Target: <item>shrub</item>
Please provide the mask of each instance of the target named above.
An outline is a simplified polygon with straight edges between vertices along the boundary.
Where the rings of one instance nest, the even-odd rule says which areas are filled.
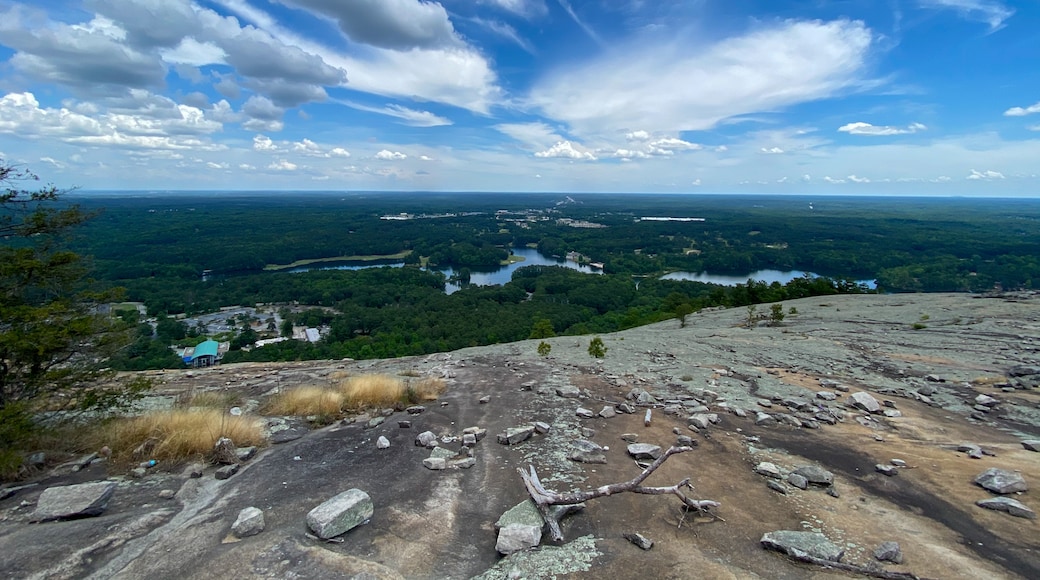
[[[782,304],[779,303],[771,305],[769,318],[770,320],[770,324],[774,326],[781,324],[785,317]]]
[[[317,386],[303,386],[280,392],[270,400],[265,408],[266,413],[277,415],[306,416],[315,415],[329,417],[335,416],[341,413],[345,399],[344,395],[339,390]]]
[[[928,327],[924,324],[919,322],[916,322],[912,324],[912,328],[915,330],[919,330],[927,328]]]
[[[549,355],[551,351],[551,345],[545,341],[541,341],[537,347],[537,353],[541,356],[545,357]]]
[[[594,337],[590,342],[588,349],[590,356],[597,358],[602,358],[605,356],[607,349],[600,337]]]
[[[345,400],[346,405],[351,408],[380,407],[394,406],[407,400],[407,389],[405,383],[400,379],[386,374],[367,374],[352,377],[343,382],[339,389]]]
[[[219,409],[227,409],[241,404],[241,397],[237,394],[229,392],[215,391],[194,391],[194,390],[181,397],[179,405],[185,408],[199,407]]]
[[[97,448],[106,445],[112,450],[112,462],[117,465],[125,465],[138,461],[154,459],[162,463],[174,463],[208,457],[220,437],[228,437],[238,446],[262,445],[266,442],[260,418],[245,416],[236,416],[214,409],[198,409],[194,410],[174,410],[151,413],[136,417],[116,419],[104,423],[91,437]],[[148,452],[134,454],[138,447]]]

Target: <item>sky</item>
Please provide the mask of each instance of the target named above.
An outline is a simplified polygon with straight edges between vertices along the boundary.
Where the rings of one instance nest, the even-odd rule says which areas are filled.
[[[294,190],[836,194],[1040,197],[1040,0],[70,0],[0,1],[0,158],[61,187],[110,190]]]

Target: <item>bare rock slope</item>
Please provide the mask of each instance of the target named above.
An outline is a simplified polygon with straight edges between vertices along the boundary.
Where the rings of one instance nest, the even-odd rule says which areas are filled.
[[[589,357],[589,337],[552,337],[549,357],[537,355],[537,340],[404,359],[243,365],[158,374],[168,400],[189,389],[235,389],[257,402],[273,389],[320,383],[342,372],[404,372],[448,378],[449,390],[422,412],[395,411],[382,422],[346,422],[278,440],[225,480],[156,468],[139,480],[104,471],[101,463],[76,472],[61,470],[0,500],[0,570],[16,578],[554,578],[831,578],[855,576],[950,578],[1040,578],[1040,534],[1027,512],[1040,508],[1040,455],[1035,450],[1040,434],[1040,295],[1018,294],[1000,296],[938,295],[834,296],[785,302],[782,325],[745,328],[744,308],[691,315],[682,329],[676,320],[602,336],[607,351],[603,360]],[[683,512],[675,496],[625,493],[588,501],[584,509],[562,519],[563,543],[542,536],[541,545],[503,556],[496,551],[498,517],[529,497],[516,469],[534,465],[546,488],[565,493],[633,479],[648,462],[628,455],[630,443],[694,446],[661,464],[644,485],[669,486],[690,477],[688,496],[720,502],[712,517]],[[105,511],[98,517],[30,524],[45,488],[107,479],[117,484]],[[365,523],[324,541],[307,526],[309,511],[351,488],[366,492],[375,511]],[[992,467],[1024,480],[1005,496],[1027,509],[982,508],[975,503],[999,496],[974,481]],[[811,538],[812,549],[857,571],[848,572],[797,561],[801,547],[762,548],[765,535],[772,546],[778,538]],[[231,524],[249,507],[262,511],[262,529],[237,538]],[[414,443],[427,430],[436,436],[437,451]]]

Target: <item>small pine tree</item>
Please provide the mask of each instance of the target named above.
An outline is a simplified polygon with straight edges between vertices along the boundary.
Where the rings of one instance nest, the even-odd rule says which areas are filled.
[[[770,310],[770,325],[777,326],[781,324],[785,317],[782,304],[777,304],[771,305]]]
[[[530,339],[542,339],[556,336],[552,323],[549,319],[539,319],[533,324],[531,332],[529,336]]]
[[[551,345],[545,341],[541,341],[537,348],[537,353],[541,356],[546,357],[550,354],[551,350]]]
[[[752,304],[747,307],[746,321],[745,319],[745,326],[750,329],[753,328],[758,319],[757,310],[757,305]]]
[[[602,358],[605,356],[607,349],[600,337],[594,337],[590,342],[588,349],[590,356],[597,358]]]
[[[675,316],[679,319],[680,323],[680,327],[683,328],[686,326],[686,322],[687,316],[693,312],[693,307],[688,303],[681,303],[675,307]]]

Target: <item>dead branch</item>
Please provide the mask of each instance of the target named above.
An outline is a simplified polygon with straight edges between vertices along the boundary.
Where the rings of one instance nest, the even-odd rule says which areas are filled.
[[[842,570],[885,580],[927,580],[908,572],[894,572],[878,568],[874,568],[852,564],[831,561],[815,557],[803,552],[798,551],[794,553],[788,553],[788,556],[798,561],[817,565],[822,567]]]
[[[558,517],[553,514],[548,506],[577,504],[593,499],[625,492],[629,492],[652,495],[676,495],[687,508],[715,516],[711,511],[721,505],[717,502],[710,500],[689,499],[682,491],[682,487],[692,489],[689,478],[684,479],[675,485],[664,487],[647,487],[640,484],[672,455],[692,450],[691,447],[672,446],[636,477],[630,481],[606,485],[591,490],[567,493],[561,493],[545,489],[540,481],[534,466],[529,466],[529,471],[518,468],[527,490],[547,525],[554,541],[561,541],[563,537]]]

